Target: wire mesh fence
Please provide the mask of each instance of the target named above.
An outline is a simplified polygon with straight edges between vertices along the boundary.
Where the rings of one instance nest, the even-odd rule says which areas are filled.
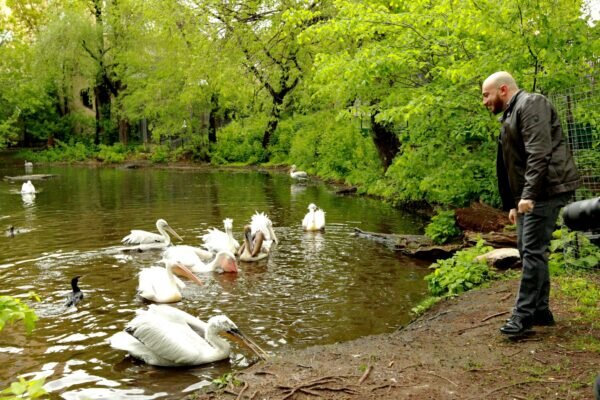
[[[566,135],[581,177],[581,186],[576,192],[573,201],[589,199],[600,196],[600,88],[591,80],[586,84],[580,85],[560,93],[556,93],[549,96],[559,115],[563,129]],[[600,244],[600,231],[570,232],[564,225],[562,231],[563,253],[566,266],[581,268],[598,268],[600,261],[592,254],[588,254],[590,250],[589,242]]]

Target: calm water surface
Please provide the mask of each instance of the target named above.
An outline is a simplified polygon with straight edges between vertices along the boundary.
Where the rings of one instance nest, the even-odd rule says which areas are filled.
[[[184,244],[201,245],[198,237],[211,227],[221,227],[225,217],[234,219],[234,234],[241,243],[241,229],[255,211],[264,211],[272,218],[279,241],[268,261],[252,264],[241,263],[239,274],[206,274],[203,287],[189,285],[184,291],[184,300],[175,306],[203,319],[223,312],[264,349],[274,354],[319,344],[329,344],[392,331],[409,320],[409,309],[425,296],[426,264],[398,256],[382,245],[351,236],[352,228],[391,233],[421,233],[422,221],[372,199],[339,196],[323,184],[311,181],[300,185],[281,173],[207,171],[35,166],[33,173],[57,174],[51,179],[33,182],[39,192],[33,199],[23,198],[19,193],[22,182],[0,181],[0,294],[25,298],[29,290],[40,294],[42,302],[33,305],[40,316],[33,334],[27,336],[21,323],[5,327],[0,334],[0,390],[22,373],[29,377],[46,377],[46,388],[57,398],[73,399],[92,398],[131,399],[174,398],[227,372],[247,366],[254,358],[245,350],[234,346],[231,360],[200,367],[184,369],[155,368],[136,361],[108,346],[106,339],[122,329],[146,303],[136,296],[137,272],[159,261],[161,252],[127,253],[119,251],[120,240],[132,229],[155,231],[155,220],[163,217],[184,239]],[[327,212],[326,233],[303,233],[300,222],[312,201]],[[70,291],[70,278],[81,274],[80,285],[86,296],[78,309],[63,311],[64,296]],[[0,160],[0,177],[25,174],[22,161]],[[22,232],[11,239],[4,233],[11,224]]]

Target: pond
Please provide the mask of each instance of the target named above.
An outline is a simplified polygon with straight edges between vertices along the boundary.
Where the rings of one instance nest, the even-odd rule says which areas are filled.
[[[136,296],[137,274],[143,268],[157,264],[161,251],[129,252],[119,251],[120,241],[132,228],[154,231],[157,218],[164,218],[184,240],[184,244],[200,246],[200,236],[213,226],[221,229],[224,218],[233,218],[233,233],[240,242],[242,229],[256,210],[269,214],[280,242],[267,260],[256,263],[241,263],[239,274],[204,274],[204,286],[187,285],[183,300],[174,306],[205,319],[220,313],[228,315],[244,333],[272,355],[290,350],[350,340],[363,336],[391,332],[410,320],[410,309],[426,295],[427,263],[399,256],[381,244],[352,236],[353,228],[388,233],[421,233],[423,221],[371,198],[340,196],[330,187],[315,180],[299,183],[280,172],[203,169],[135,169],[68,166],[34,166],[33,174],[55,174],[51,179],[33,181],[38,193],[31,199],[20,195],[21,182],[0,181],[0,295],[17,296],[35,308],[40,318],[32,335],[26,335],[22,322],[6,326],[0,335],[0,389],[21,376],[46,378],[46,389],[65,399],[92,398],[175,398],[230,371],[243,368],[255,359],[245,349],[234,346],[231,360],[193,368],[159,368],[146,365],[109,346],[106,339],[124,328],[136,312],[149,304]],[[327,224],[325,233],[304,233],[300,224],[310,202],[326,211]],[[86,296],[77,309],[63,310],[64,296],[70,292],[70,279],[81,274],[80,286]],[[0,158],[0,177],[26,174],[22,163]],[[34,291],[43,299],[39,304],[26,299],[29,291]],[[11,224],[18,231],[14,238],[4,234]]]

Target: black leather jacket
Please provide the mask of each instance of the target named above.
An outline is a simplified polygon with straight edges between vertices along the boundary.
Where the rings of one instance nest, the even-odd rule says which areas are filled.
[[[509,210],[516,207],[520,199],[543,200],[557,195],[575,190],[579,185],[579,176],[570,150],[565,140],[556,110],[547,98],[539,94],[533,94],[520,90],[511,99],[500,120],[502,124],[498,150],[497,167],[498,182],[504,210]]]

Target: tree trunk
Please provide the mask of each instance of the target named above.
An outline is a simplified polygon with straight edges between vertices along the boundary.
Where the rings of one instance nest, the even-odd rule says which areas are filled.
[[[216,133],[217,127],[217,121],[216,114],[219,109],[219,102],[218,95],[214,92],[211,96],[211,108],[209,113],[208,130],[208,139],[210,143],[216,143],[217,139]]]
[[[122,145],[127,146],[128,142],[129,131],[130,127],[129,122],[127,119],[119,119],[119,140]]]
[[[105,128],[110,121],[111,109],[111,99],[109,90],[104,85],[100,84],[94,87],[95,106],[96,116],[95,114],[96,120],[95,144],[98,145],[105,136]]]
[[[262,143],[262,147],[266,150],[270,142],[271,137],[277,128],[279,121],[281,109],[281,106],[283,102],[283,97],[279,96],[275,96],[273,99],[273,105],[267,126],[263,135]]]
[[[400,150],[400,141],[394,132],[390,130],[388,126],[379,123],[375,121],[376,113],[371,116],[372,136],[382,164],[385,171],[390,166],[394,158]]]

